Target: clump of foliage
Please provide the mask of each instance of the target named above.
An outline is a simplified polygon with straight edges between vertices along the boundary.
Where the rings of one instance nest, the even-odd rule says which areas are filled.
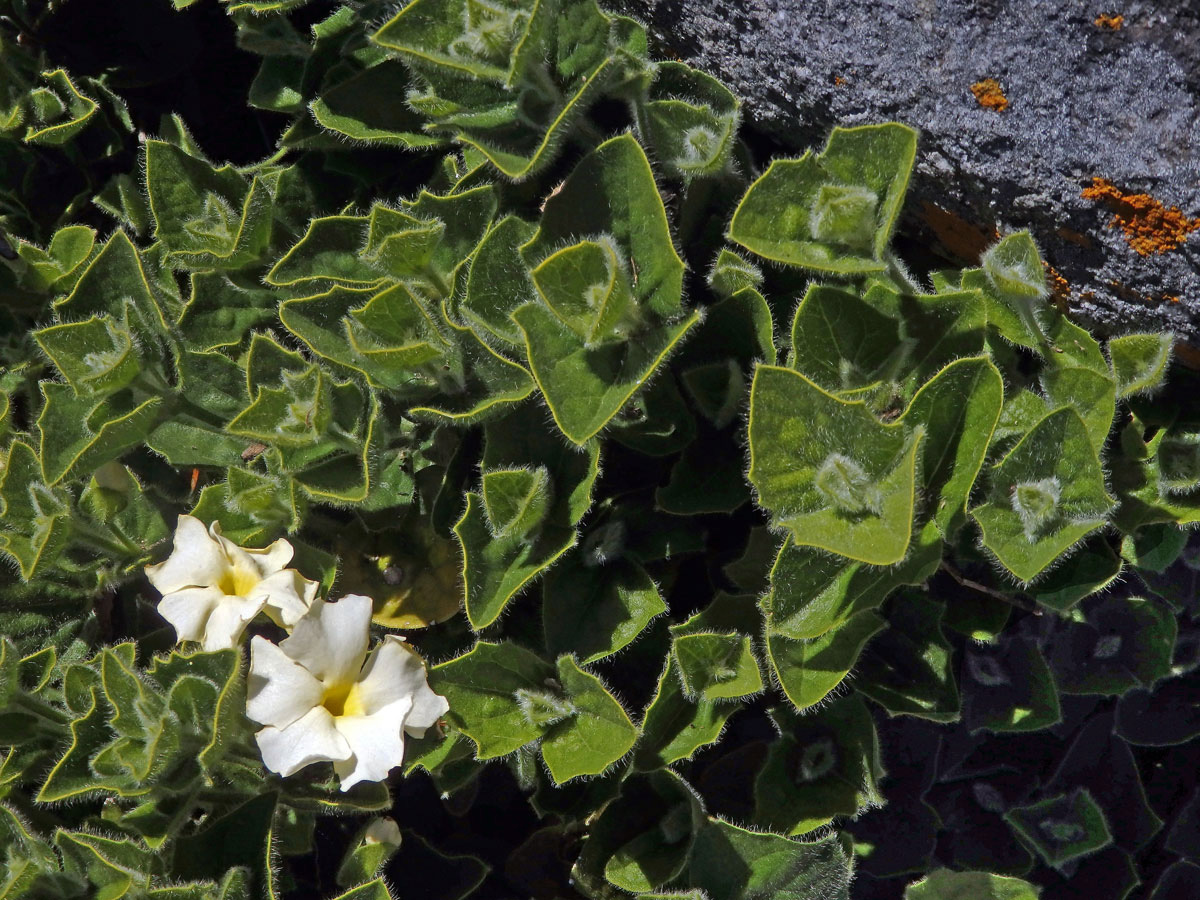
[[[0,75],[0,545],[12,568],[0,577],[0,825],[5,897],[275,898],[497,897],[1036,897],[1039,886],[1118,899],[1141,882],[1164,898],[1198,883],[1200,803],[1195,782],[1198,558],[1184,528],[1200,520],[1200,423],[1193,376],[1170,366],[1171,337],[1140,333],[1098,341],[1054,305],[1030,234],[1008,234],[972,268],[908,270],[891,247],[919,139],[899,123],[834,130],[823,150],[761,165],[732,93],[702,71],[652,59],[643,27],[588,0],[416,0],[399,11],[377,0],[338,5],[297,0],[178,1],[159,45],[226,12],[239,50],[259,58],[244,99],[279,140],[267,158],[241,166],[210,159],[205,134],[146,98],[155,69],[73,72],[72,43],[51,36],[78,5],[6,0]],[[180,514],[190,514],[246,548],[288,536],[297,568],[327,591],[371,596],[377,633],[402,632],[430,663],[429,685],[450,704],[442,729],[408,741],[403,770],[343,792],[326,764],[283,778],[264,771],[246,714],[246,653],[177,645],[143,569],[163,559]],[[232,100],[213,98],[216,124]]]

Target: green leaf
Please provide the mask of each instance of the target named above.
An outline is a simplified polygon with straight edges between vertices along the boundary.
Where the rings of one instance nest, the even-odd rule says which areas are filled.
[[[94,100],[80,93],[65,70],[61,68],[40,73],[45,84],[33,90],[30,94],[32,121],[27,127],[23,139],[27,143],[55,146],[62,146],[70,141],[92,122],[99,108]]]
[[[434,245],[426,274],[433,290],[442,297],[448,297],[455,292],[454,282],[459,268],[474,252],[487,232],[496,213],[498,201],[497,195],[490,183],[464,188],[443,196],[422,189],[415,201],[402,201],[401,205],[405,213],[423,223],[441,226],[444,230],[439,241]],[[381,258],[387,256],[389,241],[385,239],[379,250]],[[369,245],[365,255],[373,250]]]
[[[659,508],[674,515],[686,516],[710,513],[731,513],[752,499],[742,471],[744,460],[744,449],[739,442],[731,438],[710,441],[698,440],[691,443],[672,468],[669,481],[655,491],[655,501]]]
[[[907,363],[913,343],[902,337],[902,322],[883,313],[853,293],[834,287],[813,283],[809,287],[796,311],[792,325],[790,366],[831,393],[869,386],[880,381],[895,381]]]
[[[227,753],[244,733],[245,683],[241,675],[239,654],[233,649],[210,652],[173,650],[169,656],[154,657],[147,671],[148,676],[169,691],[168,705],[187,729],[187,735],[197,752],[197,758],[204,771],[211,773],[219,770]]]
[[[363,374],[371,386],[386,388],[416,396],[426,396],[436,390],[436,381],[428,370],[447,351],[447,344],[435,321],[407,285],[399,284],[371,294],[369,290],[335,287],[326,293],[284,301],[279,308],[279,317],[284,326],[319,356]]]
[[[363,216],[336,215],[313,219],[301,240],[279,259],[265,277],[266,283],[273,286],[286,287],[312,282],[340,282],[352,285],[375,285],[383,277],[374,267],[359,258],[359,254],[366,242],[368,219]]]
[[[1038,900],[1040,888],[1018,878],[982,872],[967,872],[938,869],[921,879],[906,886],[904,900]]]
[[[959,359],[947,366],[920,389],[900,420],[911,427],[923,426],[926,435],[920,462],[920,480],[927,511],[944,537],[951,538],[966,521],[966,506],[1002,410],[1004,386],[1000,371],[985,357]]]
[[[493,225],[481,242],[473,259],[465,293],[458,308],[460,314],[485,337],[490,336],[515,346],[522,343],[521,333],[509,314],[528,300],[530,289],[528,270],[518,249],[531,240],[537,229],[514,215],[508,215]]]
[[[1030,582],[1093,530],[1103,525],[1113,502],[1105,490],[1103,473],[1082,419],[1073,409],[1065,408],[1046,415],[989,473],[988,503],[970,510],[983,531],[983,542],[1005,568],[1022,581]]]
[[[1178,559],[1188,543],[1189,535],[1188,531],[1175,525],[1163,523],[1145,526],[1134,533],[1123,538],[1121,545],[1121,557],[1132,565],[1146,572],[1162,573]]]
[[[271,291],[234,282],[225,274],[217,272],[196,272],[191,275],[191,292],[189,301],[182,311],[178,324],[179,329],[188,336],[188,345],[192,350],[209,351],[239,345],[252,329],[274,322],[277,316],[277,299]]]
[[[960,717],[960,703],[953,665],[952,648],[939,627],[946,606],[915,593],[905,593],[895,599],[886,614],[888,627],[874,639],[860,660],[855,672],[855,689],[885,707],[890,715],[911,715],[937,722],[954,722]]]
[[[670,370],[664,370],[661,377],[654,378],[644,389],[635,393],[613,420],[610,436],[619,443],[645,455],[654,456],[670,455],[686,447],[696,436],[695,422]]]
[[[485,470],[505,468],[545,468],[551,473],[553,504],[548,518],[565,526],[576,526],[592,504],[592,486],[598,473],[599,446],[596,442],[580,448],[565,444],[557,438],[557,433],[536,404],[524,404],[509,412],[503,418],[488,423],[485,427],[485,446],[481,467]]]
[[[73,225],[56,230],[45,251],[22,240],[16,251],[29,267],[26,282],[43,290],[61,292],[71,288],[81,271],[80,267],[90,256],[94,248],[96,232],[92,228],[81,225]]]
[[[212,428],[207,428],[184,422],[168,420],[157,426],[146,438],[146,445],[175,466],[223,466],[235,463],[247,446],[245,441],[225,435]]]
[[[1070,794],[1050,798],[1040,802],[1014,808],[1004,814],[1004,819],[1024,842],[1033,848],[1048,866],[1061,867],[1071,861],[1098,851],[1113,841],[1103,812],[1086,789],[1078,788]]]
[[[618,251],[618,266],[629,271],[636,308],[662,318],[674,318],[682,312],[682,282],[684,266],[674,247],[665,209],[644,151],[630,133],[606,141],[585,157],[573,170],[558,192],[546,201],[537,235],[521,252],[529,263],[540,264],[558,248],[602,235],[611,239],[610,249]]]
[[[383,878],[378,878],[363,884],[359,885],[337,896],[334,900],[393,900],[393,896]]]
[[[746,287],[739,290],[729,297],[706,308],[704,321],[690,337],[686,346],[681,352],[681,368],[697,365],[707,365],[731,356],[740,369],[749,369],[756,360],[772,364],[777,360],[774,342],[774,324],[771,308],[761,293],[753,287]]]
[[[518,698],[519,691],[541,696],[547,691],[546,680],[554,675],[554,667],[534,654],[512,643],[493,644],[480,642],[466,654],[431,668],[429,677],[431,688],[448,699],[451,708],[446,717],[477,745],[476,758],[484,760],[508,754],[542,736],[544,727],[526,717]]]
[[[1167,495],[1189,495],[1200,486],[1200,433],[1192,430],[1172,429],[1162,434],[1154,443],[1157,481],[1157,499],[1167,500]],[[1187,496],[1179,498],[1186,503]],[[1187,524],[1181,520],[1178,524]]]
[[[1031,390],[1023,388],[1013,392],[1006,399],[993,439],[994,447],[1009,446],[1029,431],[1046,415],[1047,406],[1044,398]]]
[[[434,251],[446,232],[446,222],[439,220],[425,220],[377,203],[372,207],[365,246],[361,253],[362,258],[377,267],[382,273],[398,278],[413,278],[423,276],[429,272]]]
[[[620,796],[609,803],[591,825],[587,842],[575,865],[574,876],[589,894],[603,893],[610,884],[628,891],[643,891],[666,885],[678,876],[686,866],[696,833],[705,823],[703,804],[693,788],[672,772],[664,770],[647,775],[633,776],[622,783]]]
[[[574,652],[585,665],[616,653],[640,635],[652,619],[666,611],[667,607],[654,582],[641,566],[621,559],[607,565],[591,565],[584,554],[575,553],[557,565],[545,578],[543,590],[543,618],[547,650],[555,654]]]
[[[1051,672],[1037,645],[1025,638],[1001,638],[997,646],[979,645],[965,652],[960,682],[963,694],[962,712],[964,721],[971,733],[984,729],[1001,733],[1037,731],[1057,724],[1061,719],[1059,693]]]
[[[727,247],[722,247],[707,278],[708,282],[717,295],[726,299],[733,296],[746,288],[758,289],[761,285],[764,277],[761,270],[742,256]]]
[[[1057,685],[1064,694],[1121,695],[1134,688],[1152,689],[1156,682],[1170,676],[1178,631],[1175,616],[1166,604],[1152,596],[1147,599],[1135,597],[1098,597],[1085,602],[1072,620],[1061,621],[1047,651]]]
[[[876,125],[833,129],[820,159],[824,170],[845,184],[866,186],[879,196],[880,202],[877,212],[878,225],[874,235],[873,249],[876,257],[881,256],[890,239],[903,203],[916,152],[917,132],[908,126],[892,122]]]
[[[883,256],[904,198],[915,155],[917,135],[913,129],[896,123],[834,129],[824,151],[817,157],[810,152],[796,160],[774,160],[763,175],[750,187],[734,214],[728,236],[734,242],[767,259],[846,276],[886,270],[887,263]]]
[[[46,777],[36,797],[39,803],[52,803],[90,795],[105,789],[113,790],[119,786],[112,777],[98,774],[90,765],[91,758],[113,737],[109,727],[106,707],[101,702],[96,687],[88,687],[84,693],[87,698],[80,715],[71,722],[71,743]]]
[[[590,348],[624,339],[637,324],[636,314],[628,278],[612,244],[600,241],[583,241],[558,251],[545,258],[531,273],[535,288],[552,313]]]
[[[0,838],[7,849],[6,862],[9,867],[3,887],[14,897],[26,896],[21,892],[51,873],[57,874],[60,869],[60,861],[54,849],[37,834],[23,816],[7,805],[0,804]],[[70,889],[65,885],[60,885],[64,892]]]
[[[695,312],[681,322],[657,327],[634,336],[627,342],[590,348],[541,305],[530,303],[516,310],[513,315],[524,334],[530,368],[561,431],[574,443],[582,445],[602,430],[621,409],[638,388],[644,384],[692,326],[700,319]]]
[[[472,627],[478,631],[496,621],[515,594],[575,544],[576,530],[552,522],[547,524],[532,541],[519,534],[510,534],[500,537],[494,536],[482,496],[475,493],[467,493],[465,511],[452,529],[462,547],[464,560],[463,574],[466,612]]]
[[[502,538],[510,535],[527,538],[539,527],[546,517],[551,503],[551,482],[548,470],[544,466],[533,469],[502,469],[485,471],[482,476],[482,496],[487,517],[497,538]]]
[[[382,46],[401,53],[418,64],[433,64],[455,70],[471,77],[509,83],[511,58],[532,28],[539,4],[527,0],[511,7],[459,0],[420,0],[401,11],[371,37]]]
[[[1004,344],[996,341],[996,335],[1005,342],[1029,349],[1040,355],[1044,353],[1046,341],[1041,324],[1037,317],[1038,304],[1001,296],[981,268],[963,270],[956,289],[978,292],[986,308],[988,326],[995,336],[989,336],[989,342],[1003,348]]]
[[[328,429],[333,419],[332,411],[334,384],[324,371],[313,365],[302,373],[284,371],[280,388],[259,387],[253,402],[226,426],[230,433],[247,439],[281,447],[306,447],[319,441]]]
[[[1117,384],[1117,397],[1121,399],[1133,396],[1150,394],[1160,386],[1166,377],[1174,340],[1170,334],[1132,334],[1110,339],[1107,346]]]
[[[148,232],[151,222],[151,217],[148,205],[140,184],[128,173],[120,172],[110,178],[104,188],[93,198],[93,202],[97,207],[117,220],[121,225],[129,227],[135,235],[142,236]]]
[[[924,432],[902,423],[880,424],[861,401],[843,402],[798,373],[782,368],[759,364],[752,383],[749,434],[751,460],[749,478],[758,493],[759,503],[771,511],[775,524],[789,528],[796,544],[814,546],[871,564],[888,565],[903,560],[910,543],[914,510],[918,454]]]
[[[535,388],[528,370],[495,352],[469,327],[457,325],[446,319],[443,306],[443,318],[458,346],[448,353],[442,372],[449,366],[452,374],[443,374],[440,396],[410,407],[409,413],[415,417],[458,426],[477,424],[499,417],[529,396]]]
[[[34,338],[78,395],[110,393],[127,385],[138,375],[141,367],[135,347],[134,339],[128,328],[108,316],[91,318],[80,322],[51,326],[33,333]]]
[[[868,290],[866,299],[895,312],[903,318],[905,336],[911,345],[906,366],[908,373],[903,382],[906,396],[954,361],[967,357],[978,356],[985,352],[988,318],[987,304],[981,292],[973,290],[911,296],[898,294],[880,284]]]
[[[1045,280],[1045,273],[1040,253],[1029,232],[1024,230],[1006,236],[988,249],[981,258],[981,268],[997,294],[1016,309],[1023,305],[1027,311],[1033,303],[1046,297],[1049,293]]]
[[[117,319],[125,318],[127,302],[131,302],[137,318],[126,323],[145,337],[169,333],[169,327],[155,289],[151,286],[141,255],[123,231],[117,230],[87,266],[70,294],[55,303],[55,311],[60,318],[69,317],[75,319],[106,313]]]
[[[55,485],[73,476],[90,472],[144,441],[158,420],[164,402],[159,398],[151,398],[135,405],[132,400],[119,401],[77,397],[69,385],[42,381],[41,388],[45,402],[36,424],[39,440],[39,449],[47,484]]]
[[[1108,373],[1101,373],[1089,368],[1075,366],[1067,367],[1051,366],[1042,379],[1051,408],[1070,407],[1080,416],[1086,427],[1090,440],[1098,455],[1102,452],[1111,428],[1115,412],[1115,385]]]
[[[884,627],[884,621],[871,610],[864,610],[849,617],[844,624],[812,639],[797,640],[768,631],[766,641],[768,660],[776,679],[789,700],[800,710],[813,706],[832,691],[849,673],[867,641]]]
[[[121,897],[128,892],[136,894],[149,887],[153,876],[159,873],[162,861],[154,854],[137,846],[134,842],[82,832],[74,832],[61,829],[54,834],[54,845],[62,855],[64,871],[84,879],[97,890],[97,897]]]
[[[1033,589],[1033,594],[1038,603],[1064,613],[1081,600],[1104,589],[1118,578],[1122,571],[1122,561],[1102,536],[1086,540],[1080,552],[1072,555],[1040,579]]]
[[[883,801],[876,783],[883,774],[875,728],[866,704],[854,694],[838,699],[809,714],[800,717],[787,707],[773,709],[770,714],[781,736],[770,744],[766,760],[754,781],[755,823],[789,835],[802,835],[830,822],[836,816],[854,817],[862,810]]]
[[[890,571],[855,563],[806,547],[802,547],[787,539],[778,549],[769,577],[770,591],[763,603],[768,613],[771,633],[795,640],[805,640],[818,637],[838,627],[858,613],[879,607],[891,591],[903,582],[890,577]]]
[[[419,873],[415,885],[428,886],[445,900],[462,900],[472,894],[482,883],[489,873],[491,867],[476,856],[444,853],[429,844],[417,830],[405,831],[402,846],[391,865],[391,872]],[[399,900],[405,900],[402,892]]]
[[[271,236],[273,196],[269,184],[256,177],[251,185],[228,164],[218,169],[169,143],[151,140],[145,143],[146,162],[145,177],[150,208],[156,222],[155,237],[163,243],[180,265],[190,268],[239,268],[257,259],[266,248]]]
[[[255,108],[284,113],[299,113],[304,106],[303,84],[306,60],[297,56],[288,55],[264,56],[247,93],[247,104]],[[240,45],[244,47],[247,41],[241,40]]]
[[[341,441],[333,437],[310,448],[280,451],[283,462],[309,495],[320,501],[338,503],[362,503],[366,501],[379,474],[373,466],[373,460],[379,458],[382,427],[378,398],[368,394],[366,410],[362,405],[362,391],[356,383],[334,384],[333,408],[335,416],[343,416],[343,421],[335,423],[336,430],[343,436]],[[295,452],[297,459],[288,458]]]
[[[684,690],[687,697],[707,700],[722,700],[737,699],[760,692],[763,688],[763,681],[753,652],[750,635],[733,632],[726,634],[702,633],[676,634],[671,652],[678,663]]]
[[[444,140],[424,132],[424,120],[396,98],[404,97],[409,87],[410,79],[405,67],[398,61],[385,60],[342,81],[325,91],[308,106],[316,122],[324,128],[357,142],[411,149],[433,148],[443,144]]]
[[[846,900],[851,876],[850,864],[835,834],[814,842],[800,842],[776,834],[756,832],[710,817],[706,826],[697,835],[685,877],[688,886],[703,888],[708,896],[733,900],[770,897],[780,900],[803,900],[815,896],[827,897],[831,900]]]
[[[691,699],[683,692],[681,671],[674,655],[668,655],[666,667],[659,679],[656,693],[646,709],[641,725],[642,737],[638,744],[633,766],[641,772],[668,766],[680,760],[689,759],[701,748],[718,741],[729,717],[741,708],[741,704],[726,701],[719,703],[701,698]]]
[[[739,101],[726,87],[713,77],[684,64],[667,61],[659,64],[647,95],[640,122],[649,145],[654,148],[655,156],[672,176],[687,179],[703,176],[715,176],[726,170],[729,164],[739,119]]]
[[[645,68],[646,39],[644,30],[627,19],[607,17],[594,2],[579,2],[561,11],[551,2],[531,2],[512,7],[471,0],[421,0],[406,7],[373,37],[378,43],[400,53],[422,76],[423,90],[409,91],[408,102],[414,109],[434,119],[437,129],[448,131],[484,156],[509,179],[522,180],[550,163],[575,120],[601,89],[641,75]]]
[[[552,727],[543,740],[541,746],[543,758],[555,783],[560,784],[580,776],[599,775],[624,756],[634,746],[638,732],[619,702],[612,696],[597,677],[581,669],[572,656],[562,656],[557,663],[558,680],[573,710],[570,717]]]
[[[220,815],[207,818],[203,827],[191,834],[181,836],[175,841],[173,867],[178,877],[224,879],[228,889],[235,890],[249,882],[250,890],[243,894],[270,900],[276,897],[275,870],[279,863],[273,846],[275,838],[273,825],[279,800],[278,792],[269,791],[252,798]],[[230,879],[226,873],[235,866],[243,868],[241,877]]]

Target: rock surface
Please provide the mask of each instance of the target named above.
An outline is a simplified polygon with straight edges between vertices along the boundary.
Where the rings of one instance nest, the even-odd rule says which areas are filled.
[[[1107,334],[1152,329],[1171,329],[1190,344],[1200,345],[1200,232],[1200,163],[1200,4],[1168,0],[1117,3],[1111,8],[1070,0],[624,0],[625,10],[645,22],[663,49],[721,78],[744,99],[746,119],[793,152],[822,143],[829,127],[897,119],[921,129],[922,137],[902,231],[928,241],[952,258],[971,263],[997,232],[1030,227],[1052,268],[1052,280],[1078,316]]]

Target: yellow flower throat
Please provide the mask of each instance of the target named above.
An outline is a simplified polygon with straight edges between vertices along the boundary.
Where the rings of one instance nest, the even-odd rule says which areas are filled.
[[[234,565],[227,568],[216,585],[225,595],[245,597],[262,580],[258,572],[248,567]]]
[[[346,716],[359,716],[365,714],[365,705],[357,682],[347,684],[341,683],[326,686],[322,701],[322,705],[335,717]]]

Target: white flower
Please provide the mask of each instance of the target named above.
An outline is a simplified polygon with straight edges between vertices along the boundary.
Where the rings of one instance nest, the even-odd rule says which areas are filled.
[[[247,716],[265,727],[255,735],[265,766],[287,777],[311,763],[333,761],[343,792],[362,780],[381,781],[404,759],[403,733],[419,738],[448,710],[448,702],[429,688],[424,663],[399,636],[389,635],[367,657],[372,601],[363,595],[349,595],[334,604],[318,600],[279,646],[257,636],[252,639],[248,689]]]
[[[222,536],[217,521],[207,528],[198,518],[180,514],[171,555],[163,562],[144,569],[150,582],[163,596],[157,607],[160,614],[174,626],[179,640],[201,641],[204,651],[236,646],[244,628],[261,610],[285,628],[296,623],[312,604],[318,585],[286,566],[292,560],[293,547],[283,538],[260,550],[245,550]]]
[[[364,843],[369,844],[383,843],[399,847],[402,842],[402,836],[396,820],[387,816],[375,818],[365,830],[363,838]]]

